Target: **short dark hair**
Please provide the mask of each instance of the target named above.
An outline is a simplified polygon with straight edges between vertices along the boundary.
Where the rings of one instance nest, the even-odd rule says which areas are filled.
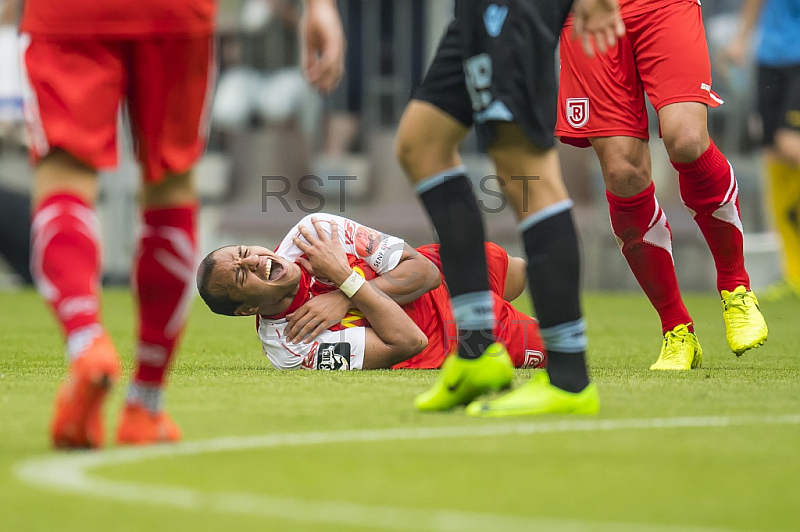
[[[199,265],[196,279],[198,291],[201,297],[211,311],[217,314],[228,316],[235,316],[235,312],[240,306],[242,302],[236,301],[232,298],[226,292],[222,294],[212,292],[210,285],[210,278],[217,261],[213,257],[216,250],[207,255]]]

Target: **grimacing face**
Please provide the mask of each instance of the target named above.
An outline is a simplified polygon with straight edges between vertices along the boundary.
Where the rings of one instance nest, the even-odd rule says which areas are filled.
[[[238,315],[251,315],[269,313],[280,301],[296,292],[301,275],[301,268],[296,264],[278,256],[271,250],[260,246],[232,245],[217,250],[213,256],[216,263],[209,283],[213,290],[226,291],[229,297],[242,303],[235,313]]]

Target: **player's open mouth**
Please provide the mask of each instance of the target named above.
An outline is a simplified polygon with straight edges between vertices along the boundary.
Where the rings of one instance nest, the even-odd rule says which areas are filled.
[[[265,275],[269,281],[273,281],[277,280],[282,276],[285,271],[284,267],[276,260],[270,259],[266,259]]]

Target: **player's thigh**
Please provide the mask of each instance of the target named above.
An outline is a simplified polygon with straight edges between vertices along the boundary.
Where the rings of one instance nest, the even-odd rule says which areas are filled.
[[[572,38],[572,27],[566,27],[563,31],[559,50],[561,63],[556,135],[563,142],[581,147],[588,147],[590,137],[627,136],[648,140],[648,122],[643,87],[638,73],[630,39],[627,35],[620,39],[618,45],[606,53],[590,58],[586,56],[579,39]]]
[[[666,105],[678,102],[697,102],[713,107],[721,105],[722,101],[711,89],[711,67],[700,5],[682,1],[672,3],[646,13],[626,19],[627,34],[632,44],[639,74],[648,97],[657,111]]]
[[[495,164],[502,189],[519,220],[548,206],[568,198],[568,194],[561,177],[560,164],[556,150],[552,148],[543,149],[532,143],[518,124],[512,123],[495,123],[494,141],[488,153]]]
[[[672,102],[658,109],[659,121],[666,151],[673,162],[688,163],[696,160],[709,148],[709,135],[707,125],[707,104],[693,101]]]
[[[31,156],[36,163],[56,148],[62,150],[90,169],[113,167],[116,163],[116,141],[117,111],[124,86],[127,82],[120,42],[91,39],[75,39],[63,40],[32,37],[26,34],[21,37],[22,73],[26,85],[24,111],[31,141]]]
[[[131,123],[144,176],[146,182],[157,182],[169,175],[184,175],[192,168],[204,150],[208,126],[208,119],[216,72],[214,64],[214,47],[212,36],[187,36],[152,40],[142,40],[134,42],[131,60],[131,82],[129,86],[128,99]]]
[[[406,107],[399,123],[395,148],[398,159],[412,182],[416,182],[454,167],[461,163],[458,151],[461,142],[468,132],[468,127],[440,108],[427,101],[412,99]]]

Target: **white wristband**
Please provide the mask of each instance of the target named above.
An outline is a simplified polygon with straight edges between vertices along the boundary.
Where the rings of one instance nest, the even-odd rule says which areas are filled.
[[[352,272],[348,277],[339,287],[339,288],[348,298],[352,298],[355,294],[363,285],[366,282],[364,278],[359,275],[356,271],[352,271]]]

